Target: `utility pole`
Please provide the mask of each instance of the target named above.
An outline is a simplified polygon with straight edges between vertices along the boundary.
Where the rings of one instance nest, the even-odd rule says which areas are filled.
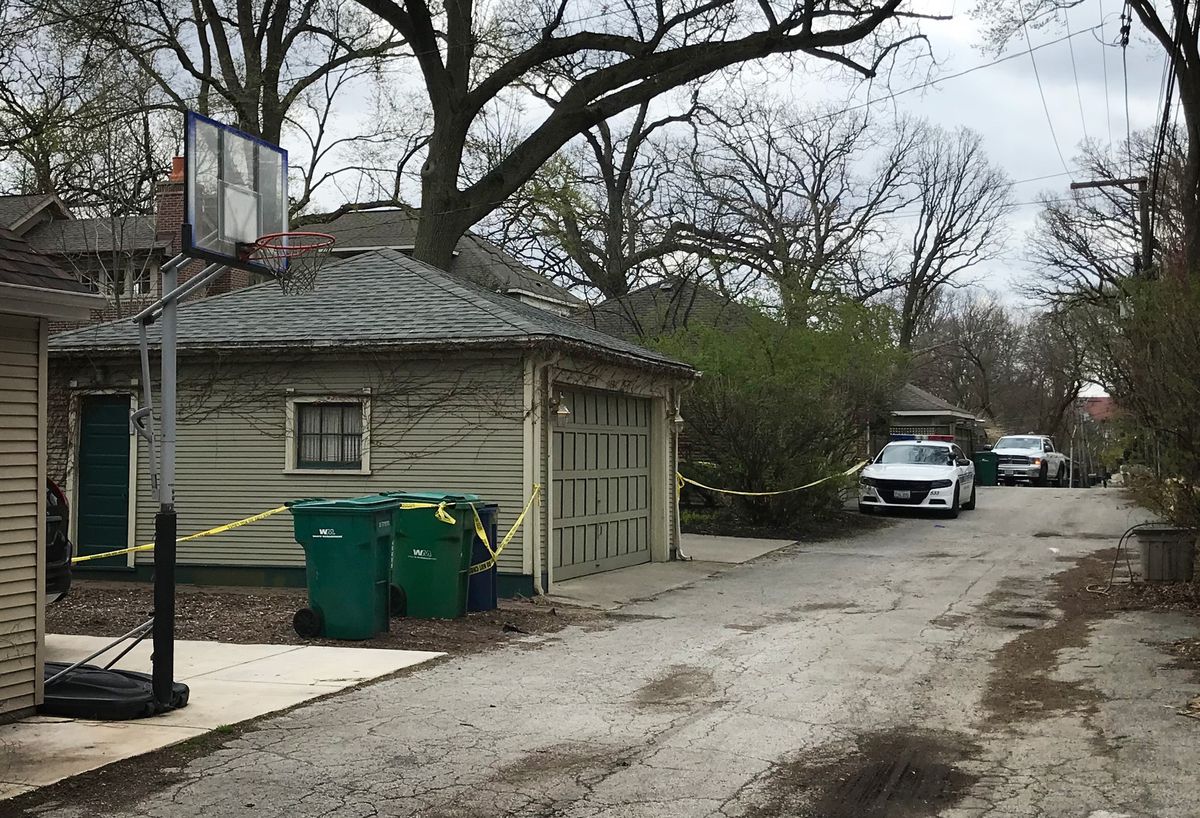
[[[1141,252],[1138,261],[1136,273],[1149,277],[1152,275],[1152,238],[1150,234],[1150,205],[1147,176],[1084,182],[1071,182],[1070,190],[1110,187],[1125,187],[1136,184],[1138,192],[1139,226]]]

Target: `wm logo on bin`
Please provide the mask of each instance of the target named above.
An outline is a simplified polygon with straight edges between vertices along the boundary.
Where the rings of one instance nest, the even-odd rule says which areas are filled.
[[[411,554],[413,558],[431,560],[435,558],[431,550],[427,549],[412,549]]]

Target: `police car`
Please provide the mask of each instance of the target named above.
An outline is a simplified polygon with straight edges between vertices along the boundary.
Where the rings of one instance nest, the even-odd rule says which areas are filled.
[[[972,510],[976,507],[975,466],[949,435],[911,436],[896,435],[860,474],[858,510],[866,514],[877,508],[916,508],[943,511],[947,516],[957,517],[960,510]]]

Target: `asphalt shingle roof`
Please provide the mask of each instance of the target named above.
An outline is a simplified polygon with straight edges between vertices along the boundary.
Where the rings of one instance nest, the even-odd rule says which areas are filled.
[[[583,302],[564,288],[557,285],[490,242],[468,232],[459,242],[449,271],[481,286],[501,292],[513,289],[519,289],[570,304],[578,304]],[[346,213],[331,221],[305,224],[303,228],[328,233],[337,237],[337,248],[409,247],[415,239],[417,224],[417,211],[410,209],[390,208]]]
[[[51,260],[35,251],[19,236],[7,228],[0,228],[0,283],[20,285],[69,292],[86,293],[90,292],[87,286],[63,270]]]
[[[25,235],[28,242],[41,252],[57,255],[81,255],[119,251],[129,252],[150,250],[156,247],[166,247],[168,242],[156,239],[154,216],[135,215],[126,217],[89,219],[53,220],[40,225]]]
[[[622,296],[577,309],[573,317],[589,326],[612,335],[625,338],[651,338],[673,333],[688,326],[706,326],[729,330],[744,326],[752,313],[752,309],[708,287],[687,281],[673,282],[664,281],[648,285]]]
[[[968,410],[958,407],[911,383],[906,383],[899,391],[893,401],[892,411],[927,412],[934,414],[941,412],[952,412],[970,416],[974,415]]]
[[[28,195],[8,195],[0,196],[0,227],[13,230],[24,218],[55,198],[49,194],[30,194]]]
[[[331,263],[321,272],[314,292],[285,295],[273,282],[183,304],[178,311],[178,340],[181,351],[209,349],[372,346],[410,346],[437,348],[466,346],[501,347],[561,344],[636,362],[690,372],[686,364],[493,291],[471,284],[393,250],[378,250]],[[137,349],[138,329],[126,319],[63,333],[51,338],[50,349],[61,352]],[[149,329],[151,343],[158,343],[158,324]]]

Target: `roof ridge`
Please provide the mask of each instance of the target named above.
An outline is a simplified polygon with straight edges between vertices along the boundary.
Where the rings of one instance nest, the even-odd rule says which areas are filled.
[[[420,260],[399,253],[393,250],[385,251],[391,253],[411,263],[417,268],[413,272],[424,279],[428,283],[439,283],[430,280],[428,273],[432,273],[447,282],[455,288],[472,288],[489,299],[494,299],[493,304],[498,307],[507,307],[498,299],[512,300],[508,297],[494,292],[489,289],[455,277],[449,273]],[[495,311],[484,309],[491,316],[506,323],[513,329],[524,332],[529,331],[527,327],[520,326],[508,317],[502,315]],[[461,300],[479,307],[479,302],[469,299],[466,295],[449,288],[443,288],[448,292]]]

